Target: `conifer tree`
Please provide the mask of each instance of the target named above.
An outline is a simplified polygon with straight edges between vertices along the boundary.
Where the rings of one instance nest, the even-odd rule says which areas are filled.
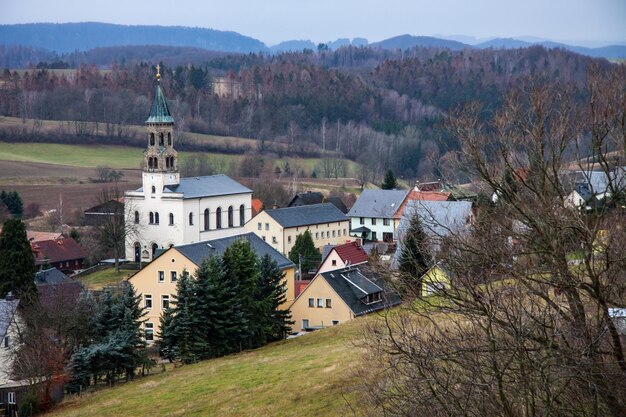
[[[221,301],[222,291],[221,287],[224,276],[220,259],[216,257],[212,257],[204,261],[196,273],[195,288],[196,299],[198,304],[196,310],[199,317],[199,324],[197,330],[202,340],[202,352],[198,355],[203,358],[207,358],[219,356],[228,351],[228,344],[226,341],[227,328],[230,322],[229,311],[229,306]]]
[[[264,342],[284,339],[289,332],[292,324],[290,311],[287,309],[283,310],[278,308],[286,301],[286,282],[284,281],[285,273],[280,270],[275,260],[273,260],[269,254],[265,254],[260,261],[260,271],[258,289],[258,299],[261,304],[264,329]]]
[[[36,302],[38,298],[38,292],[34,282],[34,277],[36,270],[34,256],[29,242],[27,238],[25,225],[20,219],[8,219],[4,223],[0,237],[0,296],[4,297],[8,292],[12,292],[14,297],[19,298],[23,303],[28,304]]]
[[[427,236],[424,231],[419,216],[416,212],[411,218],[409,227],[404,238],[399,261],[399,269],[403,276],[403,280],[408,290],[415,291],[418,295],[420,292],[420,279],[424,273],[426,273],[430,265],[431,259],[426,249],[427,245]]]
[[[390,168],[386,173],[382,184],[381,187],[384,190],[391,190],[397,188],[397,181],[395,176],[392,170]]]
[[[297,236],[295,243],[288,255],[289,259],[297,265],[300,265],[302,271],[307,271],[316,267],[321,261],[321,253],[316,249],[310,232],[307,230],[302,234]]]

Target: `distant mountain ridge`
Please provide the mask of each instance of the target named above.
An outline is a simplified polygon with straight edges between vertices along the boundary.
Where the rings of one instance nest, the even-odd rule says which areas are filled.
[[[21,45],[55,52],[61,54],[78,51],[88,51],[96,48],[147,45],[160,45],[174,47],[198,48],[211,51],[234,53],[277,53],[309,49],[316,50],[318,45],[310,40],[287,40],[271,47],[266,46],[262,41],[234,32],[195,27],[171,26],[138,26],[91,22],[82,23],[37,23],[6,25],[0,25],[0,45]],[[472,38],[455,35],[456,39],[426,36],[416,36],[405,34],[369,44],[365,38],[342,38],[324,43],[329,49],[335,50],[345,46],[367,46],[384,49],[407,49],[418,47],[447,48],[451,50],[460,50],[468,48],[523,48],[538,44],[548,48],[563,48],[583,55],[613,59],[626,59],[626,45],[614,45],[592,48],[542,40],[533,41],[509,38],[498,38],[472,45],[458,40]]]

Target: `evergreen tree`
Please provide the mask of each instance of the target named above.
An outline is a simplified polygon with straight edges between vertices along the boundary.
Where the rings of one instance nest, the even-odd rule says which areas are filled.
[[[235,349],[241,350],[258,346],[262,331],[258,318],[259,310],[258,302],[254,299],[256,286],[260,272],[256,255],[251,249],[248,240],[241,239],[229,246],[225,251],[222,257],[222,261],[224,276],[223,284],[225,301],[231,306],[233,325],[229,330]]]
[[[385,190],[391,190],[397,188],[397,183],[396,178],[392,170],[390,168],[386,173],[381,188]]]
[[[399,261],[399,271],[403,274],[405,283],[409,290],[415,290],[419,293],[421,278],[423,274],[427,272],[431,261],[430,257],[426,249],[427,243],[427,236],[424,231],[418,214],[414,214],[411,218],[408,230],[404,238]]]
[[[122,289],[122,292],[118,299],[117,306],[119,323],[116,334],[116,339],[120,344],[122,356],[120,367],[125,373],[128,379],[132,379],[135,373],[135,369],[142,365],[146,364],[148,358],[145,349],[146,345],[142,329],[144,320],[142,320],[145,315],[145,311],[140,307],[141,295],[137,295],[132,284],[128,282]]]
[[[23,203],[21,198],[16,191],[7,192],[3,189],[0,193],[0,202],[4,203],[7,208],[14,218],[21,218],[23,214]]]
[[[307,230],[302,234],[297,236],[295,243],[288,255],[289,259],[297,265],[301,262],[300,266],[302,271],[307,271],[318,266],[321,261],[321,253],[316,249],[310,232]]]
[[[196,279],[195,281],[196,289],[195,293],[198,304],[196,311],[200,319],[199,326],[197,330],[202,338],[203,350],[199,355],[203,358],[207,358],[219,356],[228,351],[228,344],[226,340],[227,329],[231,327],[229,305],[220,299],[223,295],[222,286],[224,279],[224,275],[220,259],[216,257],[212,257],[204,261],[196,273]]]
[[[280,270],[275,260],[274,261],[268,253],[260,259],[260,268],[259,283],[257,287],[258,295],[258,299],[261,304],[262,312],[261,317],[263,321],[264,331],[264,342],[284,339],[289,332],[293,323],[289,309],[282,310],[278,308],[286,302],[286,282],[284,281],[285,273]]]
[[[34,282],[34,275],[36,271],[34,256],[29,242],[27,238],[25,225],[20,219],[10,219],[5,221],[0,236],[0,296],[4,297],[8,292],[12,292],[15,297],[20,299],[26,304],[35,303],[38,297],[38,292]]]

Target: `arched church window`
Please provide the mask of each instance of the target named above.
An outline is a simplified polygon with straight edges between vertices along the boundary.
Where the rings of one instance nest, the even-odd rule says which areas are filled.
[[[221,229],[222,227],[222,221],[221,217],[222,212],[221,207],[218,207],[216,210],[216,229]]]
[[[193,212],[190,212],[189,215],[189,225],[192,226],[193,224]]]
[[[242,204],[239,209],[239,225],[242,226],[245,224],[245,206],[246,205]]]
[[[174,225],[174,215],[173,213],[169,213],[169,225]]]
[[[234,219],[233,221],[234,214],[234,210],[232,206],[229,206],[228,211],[228,227],[231,228],[234,226]]]
[[[204,230],[207,231],[209,230],[210,226],[210,212],[208,208],[204,210]]]
[[[155,213],[151,212],[149,214],[149,224],[154,224],[154,214]]]
[[[152,251],[152,257],[154,258],[155,255],[158,248],[158,245],[155,243],[153,243],[151,247]]]
[[[164,146],[164,135],[163,133],[159,133],[159,144],[160,146]]]
[[[153,167],[153,159],[154,158],[150,157],[148,159],[148,168],[152,169]]]
[[[155,224],[159,224],[159,213],[157,212],[155,212]]]
[[[158,160],[155,156],[154,158],[153,163],[155,169],[158,169]]]
[[[139,224],[140,216],[139,218],[139,213],[140,212],[136,211],[134,213],[134,222],[135,224]]]
[[[165,161],[166,163],[166,168],[170,168],[170,161],[169,157],[166,157]]]
[[[156,187],[154,185],[151,187],[151,191],[153,194],[156,193]]]
[[[168,132],[168,145],[170,146],[172,145],[172,141],[171,134],[172,133]]]
[[[150,146],[154,146],[155,144],[155,137],[154,133],[150,133]]]

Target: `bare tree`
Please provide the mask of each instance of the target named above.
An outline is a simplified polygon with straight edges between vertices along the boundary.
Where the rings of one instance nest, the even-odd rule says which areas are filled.
[[[460,159],[469,176],[493,191],[498,202],[481,207],[471,231],[445,237],[438,256],[450,279],[437,296],[410,305],[399,313],[387,316],[382,325],[374,325],[367,343],[370,367],[365,372],[369,397],[378,414],[409,416],[419,415],[440,416],[626,416],[626,376],[625,347],[609,311],[611,307],[626,307],[626,214],[620,199],[624,189],[617,184],[608,155],[620,146],[625,134],[626,77],[622,67],[590,76],[586,95],[590,98],[585,108],[576,102],[581,93],[564,86],[535,79],[512,92],[503,107],[489,121],[483,121],[481,107],[473,103],[450,118],[449,126],[461,144]],[[586,169],[589,155],[593,161],[607,161],[595,165],[610,184],[601,209],[591,212],[568,206],[562,177],[567,168]],[[586,138],[590,146],[581,147],[581,138]],[[597,81],[606,78],[617,84]]]

